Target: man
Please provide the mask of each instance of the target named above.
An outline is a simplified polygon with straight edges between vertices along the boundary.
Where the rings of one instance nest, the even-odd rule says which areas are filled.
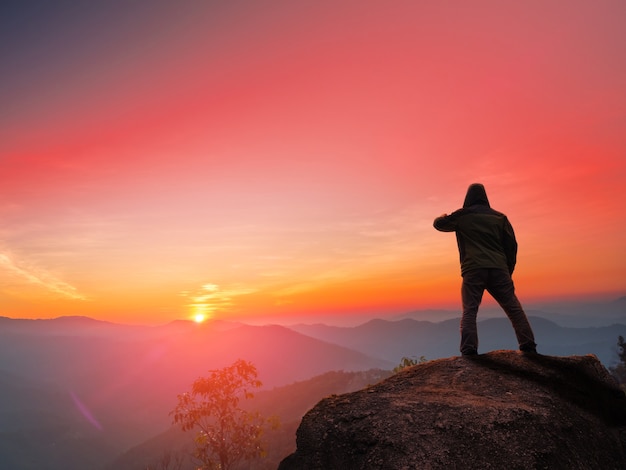
[[[485,288],[503,309],[512,323],[521,352],[536,353],[536,345],[533,332],[525,313],[515,293],[514,286],[511,276],[516,265],[517,244],[512,226],[505,215],[492,209],[489,203],[484,186],[480,184],[472,184],[468,188],[463,207],[449,215],[445,214],[435,219],[434,226],[439,231],[456,233],[461,265],[463,310],[461,322],[461,339],[460,350],[463,355],[478,355],[477,313]]]

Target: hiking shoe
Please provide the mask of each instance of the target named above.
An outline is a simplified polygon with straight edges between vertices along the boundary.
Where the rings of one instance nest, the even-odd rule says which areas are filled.
[[[538,354],[536,348],[526,348],[519,350],[524,354]]]

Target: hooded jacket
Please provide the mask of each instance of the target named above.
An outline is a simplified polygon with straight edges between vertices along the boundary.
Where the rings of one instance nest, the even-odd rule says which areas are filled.
[[[513,228],[505,215],[491,208],[487,196],[484,186],[480,184],[472,184],[468,188],[463,207],[449,215],[442,216],[435,219],[434,226],[437,230],[445,232],[456,232],[462,275],[471,269],[488,268],[505,269],[512,275],[515,267],[517,252],[517,244]]]

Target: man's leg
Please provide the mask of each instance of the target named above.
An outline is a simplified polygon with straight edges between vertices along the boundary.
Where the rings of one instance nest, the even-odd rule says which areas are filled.
[[[460,350],[463,355],[468,355],[477,354],[478,347],[477,316],[478,310],[484,293],[487,270],[481,269],[476,269],[468,272],[463,275],[462,290],[462,298],[463,310],[460,327],[461,333],[461,337]]]
[[[532,329],[524,311],[515,293],[514,284],[511,277],[506,270],[491,269],[489,272],[489,279],[487,285],[487,290],[501,306],[510,320],[514,329],[518,342],[520,350],[528,352],[532,352],[536,351],[536,345]]]

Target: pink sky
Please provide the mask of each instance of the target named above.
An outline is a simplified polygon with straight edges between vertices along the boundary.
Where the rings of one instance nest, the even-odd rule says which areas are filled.
[[[493,207],[506,213],[516,229],[520,249],[515,280],[522,303],[565,296],[617,296],[626,294],[626,219],[622,210],[626,199],[626,5],[623,1],[519,2],[481,1],[459,2],[243,2],[41,2],[9,2],[1,8],[0,171],[0,316],[36,318],[78,314],[114,321],[160,323],[201,313],[221,319],[271,315],[397,313],[422,308],[458,308],[460,279],[454,235],[435,232],[432,218],[459,208],[469,183],[484,182]]]

